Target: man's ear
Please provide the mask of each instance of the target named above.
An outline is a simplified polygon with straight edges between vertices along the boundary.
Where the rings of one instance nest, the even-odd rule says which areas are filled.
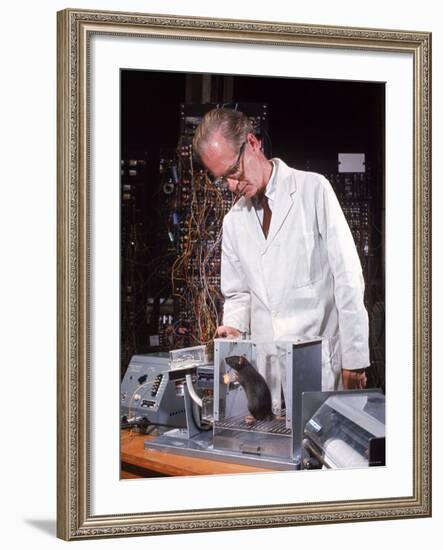
[[[251,133],[247,133],[247,141],[254,153],[255,153],[261,150],[261,143],[255,135]]]

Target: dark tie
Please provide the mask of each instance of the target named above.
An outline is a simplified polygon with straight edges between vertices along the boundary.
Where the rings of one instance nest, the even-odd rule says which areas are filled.
[[[269,206],[268,199],[265,194],[261,200],[261,204],[263,209],[263,219],[262,228],[265,238],[267,238],[269,230],[272,214],[272,212]]]

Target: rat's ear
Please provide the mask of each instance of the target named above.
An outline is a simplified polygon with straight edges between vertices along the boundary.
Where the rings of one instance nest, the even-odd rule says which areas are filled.
[[[245,356],[240,356],[239,360],[239,364],[243,366],[245,364],[246,360]]]

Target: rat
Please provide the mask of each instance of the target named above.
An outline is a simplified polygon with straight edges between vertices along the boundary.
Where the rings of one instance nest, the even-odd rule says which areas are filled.
[[[249,411],[256,420],[273,419],[271,393],[265,380],[263,377],[244,356],[231,356],[224,359],[227,364],[236,371],[237,379],[239,383],[243,388],[245,392]]]

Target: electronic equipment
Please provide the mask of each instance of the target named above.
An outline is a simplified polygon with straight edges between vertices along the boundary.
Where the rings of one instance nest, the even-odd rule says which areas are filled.
[[[133,356],[121,386],[121,413],[122,425],[154,424],[171,428],[161,435],[145,442],[145,448],[166,451],[170,453],[237,463],[278,470],[328,468],[356,468],[385,465],[385,398],[381,390],[364,390],[321,392],[321,361],[323,340],[315,340],[262,344],[250,340],[214,339],[214,364],[208,362],[205,345],[162,353]],[[271,351],[278,357],[278,363],[284,372],[283,380],[284,408],[280,413],[261,420],[248,421],[250,403],[245,384],[241,384],[226,359],[234,356],[243,357],[252,368],[260,363],[260,355]]]
[[[207,395],[212,401],[213,375],[213,366],[206,361],[206,356],[203,352],[205,346],[198,346],[194,348],[187,348],[170,352],[162,352],[146,354],[139,354],[132,357],[121,385],[121,394],[120,415],[122,426],[154,424],[160,426],[167,426],[185,430],[189,424],[186,415],[186,401],[184,397],[183,378],[178,367],[187,367],[184,358],[188,357],[188,365],[193,364],[196,349],[202,358],[197,368],[189,370],[192,374],[191,383],[203,395]],[[197,420],[196,425],[201,429],[201,423]],[[196,415],[196,411],[189,411],[189,414]],[[189,357],[194,358],[190,363]],[[182,362],[178,361],[181,356]]]
[[[245,420],[248,414],[248,402],[243,387],[228,377],[230,369],[224,359],[233,356],[244,356],[253,366],[264,349],[261,344],[248,340],[214,339],[214,353],[213,398],[202,399],[202,420],[212,421],[212,431],[199,432],[192,414],[192,389],[189,385],[189,377],[199,366],[204,368],[204,355],[196,356],[181,364],[171,359],[170,380],[185,381],[183,396],[185,404],[187,427],[183,429],[177,428],[145,443],[145,447],[174,453],[270,468],[280,470],[297,469],[301,468],[302,414],[302,393],[321,390],[321,356],[322,340],[272,343],[284,371],[284,385],[285,409],[279,417],[247,424]]]
[[[302,466],[307,469],[324,467],[329,468],[356,468],[385,465],[385,397],[380,390],[356,390],[341,392],[315,392],[305,394],[303,399],[304,421],[303,457]]]
[[[123,423],[131,423],[135,424],[143,419],[153,424],[182,427],[186,427],[183,399],[177,396],[174,383],[170,381],[168,376],[169,366],[169,353],[150,354],[133,355],[121,385],[121,392],[120,415]]]

